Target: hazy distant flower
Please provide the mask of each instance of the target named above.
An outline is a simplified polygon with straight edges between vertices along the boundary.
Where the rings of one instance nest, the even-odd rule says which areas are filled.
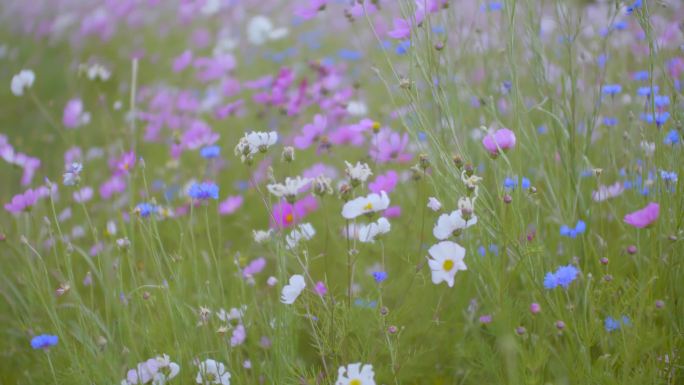
[[[179,364],[170,361],[170,357],[165,354],[139,363],[134,369],[130,369],[127,373],[126,379],[121,381],[121,385],[130,385],[151,383],[154,385],[164,385],[168,381],[176,377],[180,370]]]
[[[12,199],[10,203],[5,204],[5,209],[12,213],[18,213],[28,210],[42,197],[38,190],[28,189],[23,193],[15,195]]]
[[[612,185],[606,186],[601,184],[598,189],[592,192],[592,199],[596,202],[601,202],[618,196],[622,194],[624,190],[624,185],[618,181]]]
[[[441,214],[436,224],[433,229],[433,235],[440,240],[444,240],[477,223],[477,218],[474,214],[469,218],[467,220],[463,218],[463,210],[459,209],[449,214]]]
[[[250,277],[261,272],[265,268],[266,264],[266,258],[260,257],[251,261],[242,271],[243,277]]]
[[[219,187],[215,183],[209,182],[205,182],[201,183],[195,183],[191,185],[188,191],[188,196],[193,199],[199,200],[218,199],[219,195]]]
[[[402,40],[410,38],[411,33],[411,26],[410,22],[404,19],[400,18],[395,18],[393,21],[393,29],[388,31],[388,36],[394,39]]]
[[[410,161],[413,155],[407,151],[409,143],[409,137],[407,133],[402,134],[395,132],[388,128],[384,128],[376,135],[372,138],[372,145],[369,152],[371,158],[380,163],[395,162],[401,163]]]
[[[376,283],[380,283],[386,280],[388,276],[388,275],[386,272],[382,271],[376,271],[378,272],[373,272],[372,275]]]
[[[326,295],[328,291],[328,290],[324,282],[320,281],[318,281],[315,285],[314,290],[316,293],[317,294],[322,297]]]
[[[63,184],[67,186],[72,186],[78,184],[80,181],[80,174],[83,168],[82,164],[78,162],[72,162],[67,168],[67,169],[63,175]]]
[[[14,75],[11,81],[11,92],[16,96],[22,96],[25,90],[31,88],[35,80],[35,73],[31,70],[22,70],[16,75]]]
[[[295,12],[296,15],[305,20],[313,19],[320,11],[324,10],[327,4],[328,0],[308,0],[307,6],[300,8],[296,9]]]
[[[83,188],[74,192],[73,194],[73,198],[75,202],[79,203],[83,203],[87,202],[91,199],[92,199],[93,194],[93,190],[91,187],[87,186]]]
[[[572,282],[576,279],[579,274],[579,270],[575,267],[570,265],[560,267],[553,273],[551,272],[547,273],[544,279],[544,287],[547,289],[552,289],[560,286],[567,289]]]
[[[220,146],[216,145],[210,145],[212,146],[207,146],[200,149],[200,154],[203,158],[208,159],[212,159],[216,158],[220,156]]]
[[[238,324],[235,329],[234,329],[230,339],[230,343],[231,347],[234,347],[240,345],[245,342],[246,336],[246,331],[243,325],[242,324]]]
[[[270,229],[266,231],[260,230],[253,230],[253,237],[256,243],[262,243],[268,240],[272,234],[273,231],[274,230]]]
[[[151,214],[155,214],[158,212],[158,208],[156,205],[149,203],[141,203],[136,206],[135,211],[140,217],[145,218],[149,217]]]
[[[342,212],[342,216],[347,219],[352,219],[362,215],[385,210],[389,205],[390,201],[387,195],[383,190],[380,194],[371,194],[365,197],[360,197],[345,203]]]
[[[624,222],[635,227],[639,228],[643,228],[648,226],[657,220],[659,216],[659,204],[651,202],[645,207],[632,213],[628,214],[624,216]]]
[[[506,151],[515,147],[516,143],[516,137],[514,133],[510,130],[506,128],[502,128],[492,133],[488,133],[483,137],[482,143],[486,150],[492,155],[498,155],[501,150]]]
[[[247,38],[250,43],[256,45],[261,45],[270,40],[278,40],[288,35],[288,28],[274,28],[273,24],[270,19],[262,15],[258,15],[249,20],[247,27]]]
[[[327,126],[327,120],[326,116],[320,114],[316,114],[313,119],[313,122],[305,125],[302,129],[301,134],[294,137],[294,146],[299,149],[305,149],[309,147],[316,141],[320,139],[325,131]]]
[[[460,270],[468,270],[464,260],[466,250],[457,243],[449,241],[442,241],[430,247],[428,251],[431,257],[428,261],[432,274],[432,281],[435,285],[446,281],[449,287],[453,287],[455,274]]]
[[[58,336],[54,335],[44,334],[36,336],[31,339],[31,347],[34,349],[48,349],[58,344]]]
[[[369,364],[362,365],[361,363],[353,363],[346,366],[341,366],[338,370],[338,378],[334,385],[375,385],[373,367]]]
[[[233,214],[238,208],[242,206],[244,199],[241,195],[234,196],[229,196],[223,201],[219,205],[219,213],[222,215],[226,215]]]
[[[631,323],[628,317],[626,316],[622,316],[621,319],[616,319],[610,316],[605,318],[604,322],[604,326],[606,331],[610,332],[621,329],[622,326],[629,326]]]
[[[224,364],[211,359],[207,359],[199,364],[199,370],[196,377],[196,383],[204,385],[212,384],[215,385],[230,385],[231,374],[226,369]]]
[[[121,173],[126,174],[135,166],[136,162],[136,157],[134,151],[130,151],[123,154],[116,162],[116,166],[117,170]]]
[[[293,304],[298,297],[304,289],[306,285],[303,275],[293,275],[289,280],[289,284],[284,286],[281,293],[281,302],[285,304]]]
[[[399,177],[396,171],[390,169],[387,173],[383,174],[377,176],[374,181],[368,184],[369,190],[374,193],[379,193],[382,191],[389,193],[391,193],[397,185]]]
[[[79,99],[71,99],[67,104],[64,109],[62,122],[66,128],[76,128],[88,124],[90,121],[91,117],[90,113],[86,112],[84,109],[83,102]]]
[[[442,206],[441,202],[434,197],[430,197],[428,201],[428,203],[427,207],[434,211],[438,211],[440,210]]]
[[[580,234],[584,233],[586,229],[586,224],[583,220],[578,220],[574,228],[570,228],[570,227],[566,225],[562,225],[560,229],[560,235],[562,236],[566,236],[571,238],[575,238]]]

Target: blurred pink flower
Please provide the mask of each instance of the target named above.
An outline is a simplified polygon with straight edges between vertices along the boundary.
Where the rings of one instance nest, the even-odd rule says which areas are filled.
[[[398,176],[397,172],[393,170],[389,170],[387,173],[379,175],[375,178],[375,180],[368,185],[370,191],[376,193],[380,193],[380,191],[384,191],[388,193],[392,192],[395,188],[397,184],[398,180]]]
[[[265,268],[266,264],[266,258],[260,257],[253,260],[243,269],[242,273],[245,278],[254,276],[254,275],[259,273]]]
[[[410,22],[404,19],[399,18],[395,18],[393,22],[393,29],[387,32],[388,36],[395,39],[403,40],[409,38],[411,33]]]
[[[490,154],[494,155],[498,155],[500,150],[506,151],[515,147],[516,143],[516,137],[514,133],[510,130],[506,128],[501,129],[497,130],[493,133],[489,133],[483,138],[482,143],[485,148]]]
[[[15,195],[12,199],[10,203],[5,204],[5,208],[8,212],[13,213],[20,213],[28,210],[41,198],[41,194],[37,191],[32,189],[28,189],[23,193]]]
[[[643,228],[648,226],[657,220],[659,216],[659,204],[651,202],[645,207],[629,214],[625,215],[624,222],[635,227],[639,228]]]
[[[407,162],[411,160],[412,154],[408,153],[407,149],[409,142],[409,137],[406,132],[402,135],[388,128],[384,128],[376,135],[371,140],[372,146],[369,152],[372,159],[373,159],[380,163],[396,162],[401,163]]]
[[[222,215],[226,215],[233,214],[238,208],[242,206],[244,200],[242,196],[239,195],[235,196],[229,196],[223,201],[219,205],[219,213]]]

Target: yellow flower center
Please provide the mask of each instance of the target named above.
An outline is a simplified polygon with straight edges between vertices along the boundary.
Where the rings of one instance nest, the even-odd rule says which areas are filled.
[[[373,207],[372,203],[368,202],[370,203],[368,203],[364,206],[363,207],[364,211],[369,211],[373,209]]]
[[[285,218],[286,223],[291,223],[293,220],[293,215],[291,214],[287,214]]]
[[[362,384],[361,380],[357,379],[354,379],[349,382],[349,385],[362,385]]]
[[[443,269],[446,271],[450,271],[454,266],[454,262],[451,260],[445,260],[443,263]]]

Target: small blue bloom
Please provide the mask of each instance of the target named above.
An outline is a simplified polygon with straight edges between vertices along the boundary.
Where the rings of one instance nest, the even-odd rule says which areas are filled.
[[[405,40],[398,43],[395,50],[396,54],[401,55],[402,55],[406,54],[411,46],[411,44],[410,40]]]
[[[518,181],[517,176],[514,180],[514,178],[506,177],[503,184],[505,188],[510,189],[515,189],[518,183]]]
[[[677,182],[678,178],[678,177],[677,173],[673,172],[669,172],[665,170],[661,170],[660,175],[661,173],[661,177],[664,181]]]
[[[363,58],[363,54],[361,52],[353,50],[347,49],[341,49],[338,51],[338,55],[341,59],[346,60],[353,61],[357,61]]]
[[[618,119],[614,117],[604,117],[603,122],[604,125],[609,126],[616,126],[618,123]]]
[[[664,95],[656,95],[654,98],[654,103],[656,107],[661,108],[662,108],[670,104],[670,101],[668,96]]]
[[[547,289],[552,289],[560,286],[567,289],[572,282],[576,279],[580,271],[575,267],[570,265],[559,267],[554,273],[550,272],[545,275],[544,282],[544,287]]]
[[[669,131],[667,135],[664,140],[664,144],[669,145],[674,145],[679,143],[680,139],[678,131],[673,129],[674,130]]]
[[[659,126],[661,126],[666,123],[670,116],[669,112],[665,111],[665,112],[656,113],[655,118],[654,118],[653,114],[648,113],[641,113],[640,118],[644,121],[648,123],[652,123],[654,122]]]
[[[220,156],[220,146],[214,145],[210,146],[203,147],[200,151],[200,155],[204,158],[207,159],[211,159],[216,158]]]
[[[529,179],[523,176],[521,185],[523,189],[529,189],[531,187],[531,183]]]
[[[487,4],[484,4],[480,6],[480,10],[484,12],[487,11],[498,11],[503,9],[503,3],[496,1],[492,1]]]
[[[602,89],[602,93],[605,94],[613,96],[621,92],[623,87],[619,84],[606,84],[608,85],[604,85]]]
[[[642,7],[642,0],[636,0],[632,5],[627,7],[626,12],[628,14],[632,14],[632,13]]]
[[[613,24],[613,29],[618,30],[623,30],[627,29],[628,25],[625,21],[618,21]]]
[[[645,70],[640,71],[634,72],[632,76],[634,80],[639,81],[645,81],[649,79],[649,72]]]
[[[482,245],[481,244],[478,248],[478,254],[480,254],[480,256],[484,257],[486,254],[486,250],[484,246]]]
[[[158,212],[158,208],[156,205],[149,203],[144,202],[137,205],[135,210],[142,218],[146,218],[150,216],[152,214],[154,214]]]
[[[575,232],[580,233],[584,233],[584,232],[586,229],[586,225],[584,221],[580,220],[577,221],[575,228]]]
[[[372,273],[374,280],[378,283],[380,283],[386,280],[388,276],[388,275],[386,272],[382,271],[378,271]]]
[[[218,199],[219,195],[219,187],[215,183],[207,182],[201,183],[195,183],[191,185],[188,191],[188,195],[193,199],[203,200],[214,199]]]
[[[548,131],[546,126],[542,125],[537,128],[537,132],[540,134],[544,134]]]
[[[497,245],[495,244],[490,244],[489,248],[489,252],[493,253],[494,255],[498,256],[499,252],[499,249]]]
[[[34,337],[31,340],[31,347],[34,349],[47,349],[58,344],[58,336],[46,334],[42,334]]]
[[[606,331],[610,332],[621,329],[620,328],[620,322],[611,317],[606,317],[604,321],[604,326],[606,330]]]
[[[653,86],[653,89],[649,86],[643,86],[645,87],[640,87],[637,91],[637,95],[641,96],[645,96],[647,97],[653,94],[657,94],[659,90],[659,86]]]

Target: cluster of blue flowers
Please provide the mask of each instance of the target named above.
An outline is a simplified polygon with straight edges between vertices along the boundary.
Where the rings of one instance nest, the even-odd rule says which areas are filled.
[[[504,188],[512,190],[516,188],[517,187],[519,182],[519,178],[517,176],[512,178],[510,177],[506,177],[503,184]],[[528,189],[531,187],[531,183],[529,179],[525,177],[522,177],[521,186],[524,189]]]
[[[571,265],[562,266],[557,269],[556,272],[548,272],[545,276],[543,284],[546,289],[552,289],[560,286],[564,288],[568,288],[571,283],[576,279],[579,274],[579,270],[575,267]]]
[[[219,187],[215,183],[209,182],[204,182],[202,183],[195,183],[191,185],[188,191],[188,195],[193,199],[202,200],[215,199],[216,201],[219,197]]]
[[[156,205],[149,203],[144,202],[137,205],[135,210],[141,217],[146,218],[153,214],[157,213],[158,212],[158,208]]]
[[[605,318],[604,325],[606,331],[610,332],[621,329],[622,326],[629,326],[631,323],[628,317],[623,315],[620,319],[616,319],[610,316]]]
[[[580,234],[584,233],[586,229],[586,224],[583,220],[578,220],[574,228],[571,228],[567,225],[562,225],[560,229],[560,235],[562,236],[566,236],[571,238],[575,238]]]

